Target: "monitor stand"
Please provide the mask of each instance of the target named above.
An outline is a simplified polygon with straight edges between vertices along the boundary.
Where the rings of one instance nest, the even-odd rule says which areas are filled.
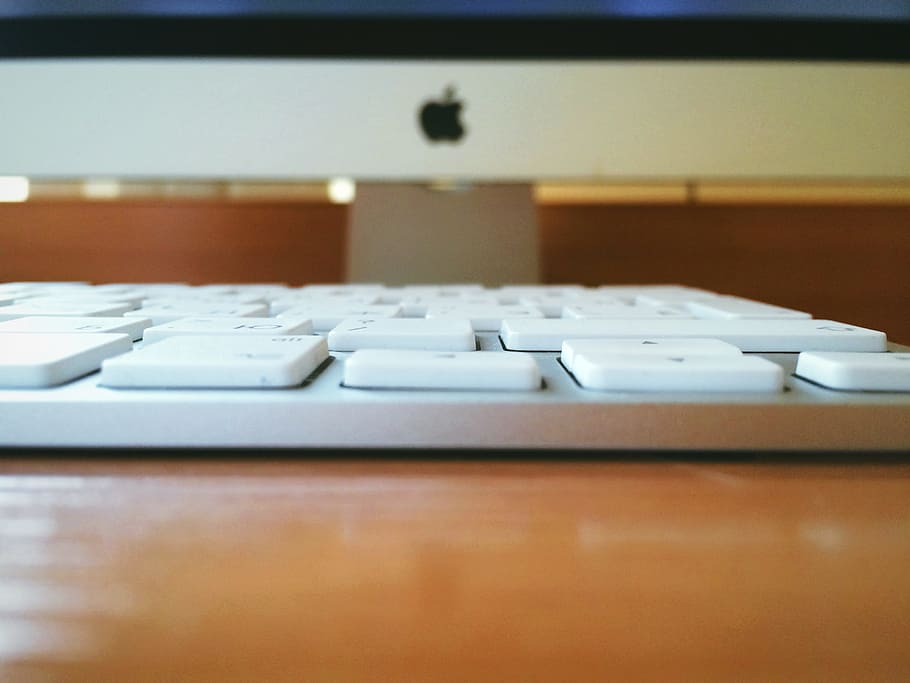
[[[347,277],[348,282],[372,282],[391,285],[452,283],[476,283],[492,286],[514,283],[534,283],[539,281],[539,238],[533,189],[530,184],[427,185],[396,183],[358,183],[349,223]]]

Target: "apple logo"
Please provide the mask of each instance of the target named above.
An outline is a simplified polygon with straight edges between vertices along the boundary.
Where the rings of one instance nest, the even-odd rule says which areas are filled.
[[[432,142],[447,142],[454,143],[458,142],[464,137],[466,130],[459,117],[463,108],[463,103],[455,98],[455,89],[452,85],[445,89],[442,100],[431,100],[424,103],[419,112],[419,118],[420,126],[427,138]]]

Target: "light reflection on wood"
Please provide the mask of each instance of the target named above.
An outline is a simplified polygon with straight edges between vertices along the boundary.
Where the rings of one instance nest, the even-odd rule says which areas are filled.
[[[5,459],[0,466],[0,613],[0,679],[90,681],[278,681],[791,680],[897,680],[910,671],[910,578],[910,465],[669,462],[529,463],[461,462],[50,461]]]

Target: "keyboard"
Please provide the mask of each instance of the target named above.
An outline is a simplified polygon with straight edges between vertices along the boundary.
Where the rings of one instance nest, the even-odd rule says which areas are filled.
[[[889,451],[910,449],[910,348],[889,341],[885,332],[731,294],[674,284],[582,286],[538,285],[491,287],[464,284],[392,287],[375,284],[285,286],[277,285],[92,284],[77,282],[13,282],[0,284],[0,448],[405,449],[612,451]]]

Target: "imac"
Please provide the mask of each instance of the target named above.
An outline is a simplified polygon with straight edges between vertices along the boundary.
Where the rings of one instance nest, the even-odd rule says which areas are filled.
[[[399,283],[464,280],[498,284],[537,279],[537,246],[531,183],[538,180],[611,181],[730,179],[755,180],[889,180],[910,178],[910,3],[898,0],[830,1],[590,0],[476,2],[224,0],[190,3],[177,2],[28,0],[0,6],[0,174],[46,178],[308,180],[351,176],[359,185],[349,234],[348,280]]]

